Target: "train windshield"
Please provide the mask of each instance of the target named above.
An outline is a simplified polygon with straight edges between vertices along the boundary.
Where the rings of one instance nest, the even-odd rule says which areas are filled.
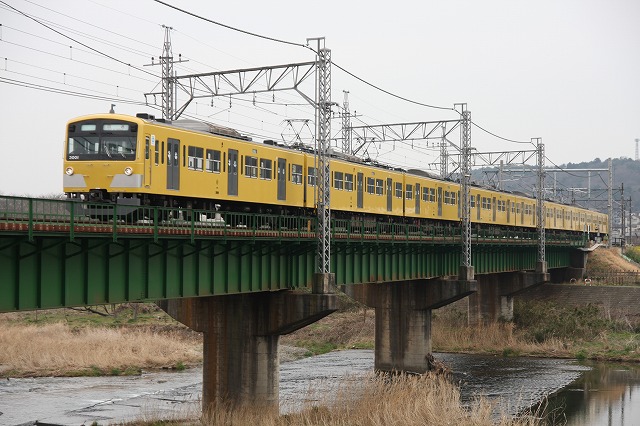
[[[137,139],[137,124],[123,121],[105,120],[89,120],[70,124],[68,128],[67,160],[104,160],[108,161],[129,160],[135,160]]]

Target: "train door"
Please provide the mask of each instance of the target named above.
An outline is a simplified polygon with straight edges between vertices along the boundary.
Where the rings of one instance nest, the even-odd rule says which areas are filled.
[[[521,202],[521,225],[525,224],[524,223],[524,202]]]
[[[228,154],[228,196],[238,196],[238,151],[233,149],[229,149]]]
[[[480,221],[481,217],[481,195],[479,192],[476,196],[476,202],[477,216],[477,220]]]
[[[282,158],[278,158],[277,160],[278,166],[277,164],[278,169],[277,184],[277,199],[281,201],[286,201],[286,184],[287,180],[286,178],[287,164],[286,159]]]
[[[419,183],[416,183],[415,188],[415,192],[416,196],[415,197],[415,214],[420,214],[420,197],[421,191],[420,189],[421,187]]]
[[[363,208],[363,173],[357,173],[357,208]]]
[[[555,206],[553,209],[553,214],[554,218],[553,223],[554,223],[554,227],[557,227],[557,212]]]
[[[494,196],[492,199],[492,206],[493,218],[493,222],[497,221],[496,220],[496,199]]]
[[[392,211],[393,187],[393,182],[392,178],[387,178],[386,184],[387,198],[387,211],[391,212]]]
[[[438,214],[439,217],[443,216],[442,215],[442,188],[438,186],[437,195]]]
[[[148,189],[151,185],[151,173],[152,167],[151,150],[155,148],[155,136],[147,134],[145,136],[145,148],[144,169],[143,173],[144,177],[144,186]]]
[[[506,209],[507,207],[507,224],[510,224],[510,219],[511,213],[510,215],[511,201],[509,200],[505,201],[507,202]]]
[[[179,190],[180,176],[180,170],[179,166],[180,162],[179,154],[180,148],[180,141],[176,139],[168,138],[167,141],[167,189],[175,190]]]

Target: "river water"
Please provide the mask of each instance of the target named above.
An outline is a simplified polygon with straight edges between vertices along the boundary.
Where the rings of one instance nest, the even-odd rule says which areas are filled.
[[[558,394],[548,401],[547,411],[560,420],[566,416],[569,425],[629,425],[640,424],[640,367],[599,364],[583,365],[571,360],[481,356],[475,355],[436,353],[435,357],[449,366],[453,372],[453,380],[460,385],[462,400],[467,403],[479,396],[485,396],[497,402],[496,414],[516,414],[537,403],[547,395]],[[173,419],[198,416],[202,381],[202,370],[198,368],[180,372],[150,372],[138,376],[122,377],[7,379],[0,381],[0,425],[45,424],[50,425],[111,424],[135,420],[157,418]],[[281,364],[280,379],[281,412],[290,412],[336,391],[338,386],[346,381],[357,382],[373,371],[373,350],[350,350],[331,353]]]

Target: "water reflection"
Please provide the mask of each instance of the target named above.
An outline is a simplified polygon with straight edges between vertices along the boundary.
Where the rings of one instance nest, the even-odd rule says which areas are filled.
[[[592,369],[583,373],[580,378],[572,383],[548,401],[547,413],[555,412],[555,417],[559,416],[566,418],[567,425],[640,425],[640,366],[636,365],[593,363],[584,363]]]

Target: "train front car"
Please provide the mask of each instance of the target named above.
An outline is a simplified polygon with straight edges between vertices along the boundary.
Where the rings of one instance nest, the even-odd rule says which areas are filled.
[[[134,117],[115,114],[101,114],[80,117],[67,123],[67,135],[64,152],[63,187],[68,199],[79,202],[76,212],[96,217],[111,216],[113,212],[113,205],[117,204],[117,216],[129,215],[140,207],[140,196],[144,183],[145,147],[138,137],[143,121]]]

